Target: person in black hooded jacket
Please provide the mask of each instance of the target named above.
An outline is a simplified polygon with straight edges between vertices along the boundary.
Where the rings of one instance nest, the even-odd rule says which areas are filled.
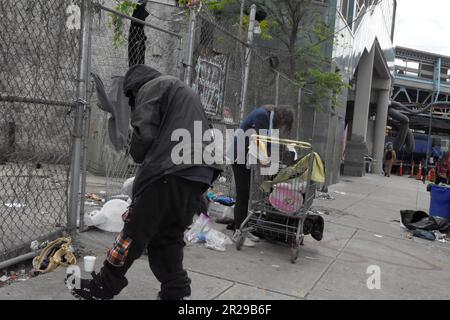
[[[123,217],[125,224],[110,250],[99,274],[93,273],[93,280],[81,279],[81,288],[70,291],[77,297],[84,299],[111,299],[121,291],[128,283],[125,274],[135,260],[147,249],[150,267],[155,276],[161,283],[161,287],[158,298],[164,300],[181,300],[191,296],[190,281],[187,273],[183,268],[184,232],[191,223],[194,215],[199,210],[202,195],[220,173],[220,168],[202,163],[193,162],[175,163],[171,153],[175,146],[182,146],[184,151],[192,154],[183,154],[184,158],[204,149],[208,142],[190,140],[172,141],[172,133],[177,129],[187,130],[194,138],[194,123],[201,124],[202,134],[210,128],[199,97],[194,91],[177,78],[163,75],[155,69],[145,65],[135,65],[130,68],[124,79],[124,92],[129,99],[133,132],[130,145],[130,155],[140,166],[134,181],[132,203]]]

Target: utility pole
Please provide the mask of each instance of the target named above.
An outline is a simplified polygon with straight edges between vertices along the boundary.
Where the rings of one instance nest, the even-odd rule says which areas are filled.
[[[252,49],[254,34],[255,24],[256,10],[256,6],[254,3],[251,7],[248,33],[247,42],[247,46],[245,56],[245,66],[243,83],[241,95],[240,115],[239,120],[242,121],[245,115],[246,99],[248,87],[248,82],[250,67]]]

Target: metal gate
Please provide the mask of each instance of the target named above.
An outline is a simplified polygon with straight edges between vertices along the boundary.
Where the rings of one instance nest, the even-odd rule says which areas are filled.
[[[73,124],[72,109],[77,95],[81,33],[82,0],[1,0],[0,5],[0,200],[0,262],[29,251],[31,240],[44,240],[65,229],[67,223],[69,178]]]

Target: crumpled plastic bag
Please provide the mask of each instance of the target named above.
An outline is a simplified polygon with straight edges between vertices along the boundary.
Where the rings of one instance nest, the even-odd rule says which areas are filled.
[[[124,224],[122,216],[128,208],[129,204],[125,201],[118,199],[114,199],[105,203],[101,210],[97,210],[87,213],[85,213],[84,218],[85,225],[90,226],[94,226],[104,231],[117,233],[123,229]]]
[[[226,250],[226,245],[231,245],[232,243],[231,239],[228,236],[221,232],[217,230],[211,228],[205,235],[205,240],[206,242],[205,247],[213,250],[225,252]]]
[[[226,235],[219,231],[212,228],[212,219],[202,214],[201,214],[192,226],[191,229],[185,232],[185,241],[187,244],[191,244],[199,242],[205,242],[205,247],[210,249],[223,252],[226,251],[226,245],[232,244],[231,239]]]
[[[185,232],[185,236],[184,236],[186,244],[192,244],[198,242],[198,235],[201,233],[206,233],[211,227],[212,220],[210,218],[203,214],[201,214],[196,220],[188,231]]]
[[[127,195],[131,200],[132,198],[132,193],[133,185],[135,178],[136,177],[132,177],[132,178],[127,179],[123,184],[121,191],[122,194]]]
[[[432,231],[436,230],[443,233],[447,233],[449,229],[449,223],[447,219],[441,217],[435,216],[430,216],[426,213],[422,211],[404,210],[400,211],[401,217],[401,225],[405,226],[406,229],[413,231],[419,229],[419,230]],[[431,236],[428,237],[431,238]]]

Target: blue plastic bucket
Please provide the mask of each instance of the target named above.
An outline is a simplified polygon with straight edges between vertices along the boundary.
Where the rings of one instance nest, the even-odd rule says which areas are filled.
[[[450,188],[441,186],[432,186],[431,189],[430,213],[430,216],[439,216],[450,220]]]

